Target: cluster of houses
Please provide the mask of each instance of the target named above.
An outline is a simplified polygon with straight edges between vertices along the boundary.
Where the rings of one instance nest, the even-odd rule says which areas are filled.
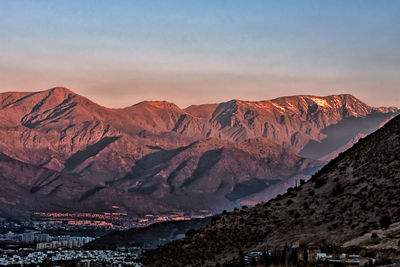
[[[20,234],[9,231],[9,232],[3,235],[0,234],[0,241],[6,242],[4,241],[28,243],[41,242],[45,242],[50,240],[51,236],[39,232],[33,231],[28,231]]]
[[[332,264],[336,264],[340,263],[344,265],[350,265],[363,266],[366,264],[373,265],[377,261],[373,258],[368,258],[359,256],[361,255],[355,254],[347,254],[343,253],[339,255],[328,254],[326,253],[317,253],[315,256],[315,260],[321,262],[329,263]]]
[[[40,250],[43,249],[69,248],[77,248],[81,247],[85,244],[90,242],[95,239],[92,237],[83,237],[79,236],[77,237],[73,237],[68,235],[64,236],[57,236],[53,237],[48,234],[32,231],[29,231],[21,234],[17,234],[12,232],[9,232],[3,235],[0,235],[0,241],[7,242],[12,242],[29,244],[36,243],[36,248]]]
[[[144,227],[156,223],[167,221],[172,221],[189,220],[197,218],[204,218],[213,215],[209,210],[202,210],[195,214],[186,214],[183,212],[174,212],[166,214],[147,214],[142,217],[131,217],[125,212],[118,211],[119,207],[114,205],[116,212],[86,213],[67,213],[45,212],[34,212],[32,219],[33,219],[32,224],[50,229],[62,229],[66,230],[81,229],[120,229],[128,229],[138,227]]]
[[[36,249],[40,250],[47,249],[68,248],[79,248],[88,243],[94,240],[94,238],[92,237],[78,237],[62,236],[60,237],[56,237],[55,240],[50,241],[46,242],[41,242],[36,244]]]
[[[253,264],[258,262],[263,259],[264,262],[271,261],[275,261],[281,264],[291,261],[292,263],[301,261],[311,263],[321,263],[330,265],[355,266],[374,265],[376,262],[375,258],[363,257],[357,254],[347,254],[343,253],[339,254],[334,254],[322,253],[320,249],[312,249],[301,247],[300,248],[298,243],[294,243],[291,247],[286,246],[283,250],[274,250],[267,249],[263,251],[252,251],[248,253],[244,256],[244,263],[249,264]]]
[[[34,251],[30,252],[25,250],[21,251],[14,251],[10,250],[8,251],[2,251],[0,258],[0,266],[14,265],[42,265],[51,262],[53,263],[58,262],[73,262],[75,266],[112,266],[133,266],[138,267],[142,265],[135,261],[138,255],[135,251],[121,251],[99,250],[86,251],[80,250],[60,250],[38,251]]]

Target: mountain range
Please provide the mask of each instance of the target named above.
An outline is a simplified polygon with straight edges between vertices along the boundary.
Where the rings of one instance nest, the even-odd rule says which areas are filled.
[[[23,216],[32,211],[53,209],[71,211],[85,209],[108,210],[112,206],[120,206],[131,214],[142,214],[146,212],[166,212],[177,209],[190,211],[204,209],[216,212],[245,204],[252,205],[261,201],[266,201],[282,193],[302,179],[306,180],[330,159],[351,146],[361,137],[374,131],[399,112],[397,108],[391,107],[376,108],[367,105],[351,95],[346,94],[323,97],[311,96],[294,96],[262,101],[251,101],[233,100],[216,104],[195,105],[182,109],[175,104],[163,101],[146,101],[124,108],[112,109],[101,106],[63,87],[57,87],[47,90],[30,93],[8,92],[0,94],[0,144],[3,192],[0,202],[0,211],[3,216]]]

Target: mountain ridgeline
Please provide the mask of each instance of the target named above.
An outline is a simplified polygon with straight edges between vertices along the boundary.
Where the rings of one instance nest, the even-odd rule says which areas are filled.
[[[224,214],[204,228],[183,239],[171,243],[145,254],[142,259],[146,264],[155,266],[159,264],[171,266],[183,266],[200,265],[240,261],[238,257],[241,251],[261,250],[266,247],[281,247],[286,243],[299,242],[308,246],[337,245],[351,244],[374,229],[387,228],[393,223],[400,221],[400,209],[398,204],[400,200],[400,116],[397,116],[380,129],[367,137],[360,139],[358,143],[327,164],[307,182],[298,187],[290,189],[286,194],[279,196],[268,202],[259,204],[252,208],[246,208]],[[391,248],[399,248],[399,236]],[[374,245],[380,239],[377,235]],[[370,233],[367,239],[371,240]]]
[[[4,191],[15,192],[15,198],[5,193],[0,199],[0,213],[4,216],[25,216],[36,209],[50,210],[54,207],[47,201],[40,201],[41,205],[29,205],[24,199],[44,200],[56,196],[59,210],[90,209],[95,201],[98,209],[108,210],[109,206],[122,204],[103,191],[114,190],[128,199],[126,209],[134,215],[146,211],[127,207],[149,207],[148,211],[160,212],[180,209],[190,211],[204,209],[217,212],[246,204],[252,205],[283,193],[301,179],[306,180],[329,159],[351,146],[360,137],[371,133],[399,112],[396,107],[380,108],[370,107],[353,96],[346,94],[323,97],[309,96],[295,96],[255,102],[235,100],[217,104],[197,105],[182,109],[172,103],[161,101],[145,101],[122,109],[110,109],[97,104],[63,87],[57,87],[48,90],[30,93],[9,92],[0,94],[0,142],[1,164],[6,171],[2,182]],[[31,166],[24,168],[12,168],[13,164]],[[45,178],[54,176],[58,179]]]

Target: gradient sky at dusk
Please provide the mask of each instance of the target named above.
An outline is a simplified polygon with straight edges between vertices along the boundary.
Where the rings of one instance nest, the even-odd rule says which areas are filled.
[[[235,98],[247,100],[263,100],[285,95],[307,94],[324,95],[340,93],[351,93],[369,104],[379,106],[400,106],[400,1],[377,0],[293,1],[240,0],[198,0],[88,1],[39,1],[1,0],[0,5],[0,91],[31,91],[42,90],[57,86],[64,86],[97,102],[109,107],[128,106],[143,100],[169,100],[183,107],[191,104],[220,102]]]

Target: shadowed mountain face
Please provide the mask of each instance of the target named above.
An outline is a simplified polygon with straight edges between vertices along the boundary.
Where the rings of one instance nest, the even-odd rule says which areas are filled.
[[[320,132],[328,137],[319,142],[312,140],[301,150],[299,154],[305,157],[319,159],[332,159],[336,156],[329,157],[333,150],[337,155],[339,149],[342,152],[349,148],[347,143],[350,141],[353,145],[361,137],[363,137],[373,132],[381,126],[388,118],[387,114],[377,113],[374,112],[363,117],[354,117],[346,118],[335,124],[327,127]],[[344,144],[344,148],[340,148],[343,146]]]
[[[62,173],[18,161],[0,153],[0,216],[5,217],[26,217],[30,216],[32,212],[38,211],[61,212],[85,212],[89,210],[94,212],[113,211],[112,206],[119,206],[119,209],[125,211],[131,215],[143,214],[147,212],[165,212],[175,210],[169,206],[147,196],[127,192],[108,187],[99,186]]]
[[[302,158],[290,151],[264,138],[251,139],[233,143],[212,138],[192,143],[191,145],[172,150],[158,150],[149,154],[137,161],[129,173],[123,178],[113,182],[112,186],[126,189],[132,192],[149,194],[158,199],[163,199],[180,207],[187,209],[191,207],[197,207],[201,209],[232,209],[236,204],[241,203],[254,194],[262,192],[257,201],[267,200],[279,193],[284,193],[287,187],[294,185],[294,180],[302,178],[301,174],[310,174],[322,166],[322,162]]]
[[[397,116],[376,132],[362,139],[354,146],[334,159],[303,185],[290,191],[284,195],[252,208],[239,210],[225,214],[196,233],[192,235],[145,254],[143,260],[151,266],[160,264],[173,266],[212,265],[234,259],[238,262],[239,251],[261,250],[267,246],[274,247],[283,247],[285,243],[298,242],[312,246],[329,245],[342,245],[357,244],[365,242],[365,234],[369,233],[368,239],[371,239],[371,230],[385,228],[384,222],[400,222],[399,202],[400,198],[399,186],[400,182],[400,116]],[[379,238],[373,243],[378,247]],[[398,223],[390,229],[398,227]]]
[[[105,108],[65,88],[59,87],[48,90],[32,93],[0,93],[0,152],[14,159],[39,167],[44,167],[89,183],[96,188],[108,185],[133,194],[148,195],[168,202],[183,208],[207,208],[218,210],[241,204],[253,204],[282,193],[300,179],[307,179],[310,173],[321,166],[323,162],[302,158],[295,153],[316,159],[327,159],[344,148],[350,147],[357,137],[374,130],[398,112],[396,108],[375,108],[367,105],[350,95],[337,95],[325,97],[305,96],[284,97],[272,100],[254,102],[234,100],[223,103],[192,106],[185,109],[164,101],[145,101],[129,107],[120,109]],[[343,136],[337,137],[337,131],[343,132]]]

